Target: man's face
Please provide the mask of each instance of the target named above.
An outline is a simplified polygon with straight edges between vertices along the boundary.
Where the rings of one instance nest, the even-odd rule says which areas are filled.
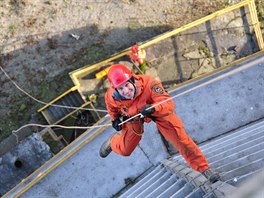
[[[128,80],[127,82],[123,83],[123,84],[116,88],[120,95],[127,99],[132,99],[134,98],[135,88]]]

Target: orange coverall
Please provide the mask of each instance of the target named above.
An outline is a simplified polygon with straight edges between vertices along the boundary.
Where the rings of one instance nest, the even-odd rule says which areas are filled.
[[[155,121],[156,125],[160,132],[168,141],[174,145],[190,166],[193,169],[197,171],[202,172],[208,169],[208,163],[205,157],[199,148],[186,133],[182,122],[174,112],[174,104],[172,100],[168,100],[168,101],[159,105],[155,106],[155,112],[151,114],[151,118],[145,117],[144,121],[140,118],[136,118],[122,125],[122,129],[120,134],[114,134],[111,140],[111,148],[116,153],[125,156],[129,156],[135,149],[141,139],[143,132],[143,122]],[[108,89],[105,95],[105,101],[111,120],[114,120],[121,116],[126,116],[131,117],[139,113],[142,108],[147,104],[154,105],[169,98],[170,97],[163,87],[160,82],[156,81],[152,77],[143,75],[134,75],[135,83],[134,83],[137,88],[137,92],[133,100],[120,100],[114,99],[114,93],[115,89],[111,88]]]

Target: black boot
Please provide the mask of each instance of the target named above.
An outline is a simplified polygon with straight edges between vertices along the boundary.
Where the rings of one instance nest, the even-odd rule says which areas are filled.
[[[102,145],[99,152],[100,156],[103,158],[107,157],[111,152],[112,150],[110,144],[111,144],[111,140],[113,136],[113,135],[107,139]]]
[[[221,176],[217,173],[212,171],[211,169],[208,169],[203,172],[201,173],[212,183],[214,183],[221,180],[220,177]]]

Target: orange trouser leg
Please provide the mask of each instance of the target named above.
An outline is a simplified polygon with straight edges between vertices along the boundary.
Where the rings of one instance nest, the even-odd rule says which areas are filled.
[[[172,114],[169,119],[164,120],[163,122],[160,118],[156,123],[159,129],[162,134],[168,141],[174,145],[179,152],[190,166],[193,169],[197,171],[202,172],[208,169],[208,163],[205,157],[200,149],[186,133],[182,123],[178,116],[174,114]]]
[[[138,144],[141,139],[143,131],[143,126],[140,122],[140,120],[138,120],[134,121],[125,123],[122,127],[122,130],[120,134],[116,134],[112,137],[111,142],[111,147],[114,152],[121,155],[125,156],[129,156],[134,150]]]

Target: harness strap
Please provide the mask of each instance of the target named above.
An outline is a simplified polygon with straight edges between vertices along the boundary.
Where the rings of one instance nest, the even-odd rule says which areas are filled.
[[[143,123],[144,123],[144,119],[140,118],[136,118],[134,119],[133,119],[129,121],[131,125],[133,131],[135,135],[140,136],[142,136],[144,132]],[[141,130],[140,132],[136,131],[133,126],[133,123],[137,123],[135,122],[139,122]]]

